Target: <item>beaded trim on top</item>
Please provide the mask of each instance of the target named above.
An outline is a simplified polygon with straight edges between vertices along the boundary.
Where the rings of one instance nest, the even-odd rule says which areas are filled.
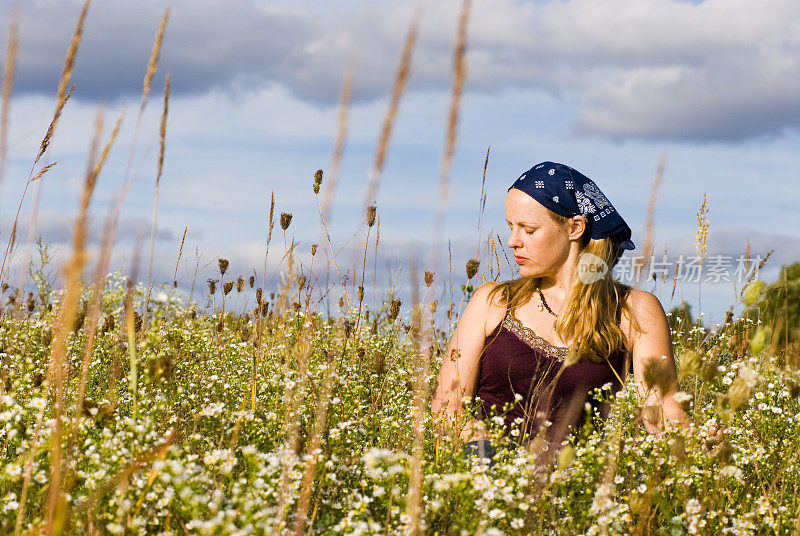
[[[502,323],[519,338],[534,349],[542,350],[546,355],[559,361],[564,361],[569,349],[568,347],[558,347],[553,345],[541,337],[535,334],[533,330],[523,325],[519,320],[515,318],[509,309]]]

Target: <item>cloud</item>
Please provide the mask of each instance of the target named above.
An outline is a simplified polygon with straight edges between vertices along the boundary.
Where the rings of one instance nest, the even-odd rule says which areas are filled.
[[[34,231],[34,238],[40,237],[45,242],[59,247],[70,246],[72,239],[74,216],[67,216],[62,212],[47,211],[39,214]],[[119,220],[115,236],[115,243],[133,243],[140,234],[148,242],[152,223],[143,217],[123,217]],[[90,221],[86,244],[95,245],[100,244],[103,228],[103,217],[99,217]],[[180,237],[170,229],[157,227],[155,237],[156,242],[173,242]],[[17,243],[22,244],[26,241],[29,231],[29,222],[25,220],[19,220],[17,234]],[[6,221],[2,228],[3,236],[8,236],[7,232],[11,227],[12,221]]]
[[[469,30],[469,91],[494,92],[512,88],[536,88],[574,104],[576,132],[618,138],[733,141],[780,134],[800,124],[800,60],[800,41],[792,24],[800,15],[800,4],[791,0],[771,0],[767,6],[747,0],[707,0],[696,4],[678,0],[525,2],[521,0],[478,0],[473,4]],[[302,99],[325,106],[336,102],[343,72],[353,57],[358,59],[355,101],[370,100],[387,93],[393,81],[396,62],[416,6],[414,2],[349,2],[340,7],[323,9],[313,3],[293,4],[251,0],[181,0],[172,4],[159,73],[172,72],[174,94],[203,93],[218,87],[237,94],[277,82]],[[79,83],[76,98],[109,100],[138,94],[155,32],[167,3],[160,0],[136,3],[110,0],[92,5],[73,78]],[[17,92],[52,92],[56,87],[64,54],[79,8],[78,2],[36,2],[20,4],[21,46]],[[441,0],[425,5],[409,88],[449,90],[452,44],[461,1]]]

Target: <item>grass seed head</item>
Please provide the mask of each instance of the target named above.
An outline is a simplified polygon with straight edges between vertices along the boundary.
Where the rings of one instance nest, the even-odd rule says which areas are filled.
[[[743,406],[747,403],[752,393],[752,389],[747,384],[745,380],[741,376],[737,376],[732,383],[727,395],[730,407],[734,411]]]
[[[231,281],[226,281],[223,285],[223,291],[225,296],[226,296],[230,293],[233,288],[233,282]]]
[[[757,328],[751,340],[750,345],[751,354],[755,356],[760,354],[766,347],[769,341],[771,334],[770,329],[764,326],[761,326]]]
[[[693,350],[686,350],[681,356],[679,361],[681,374],[685,376],[687,375],[696,374],[701,370],[702,360],[699,354]]]
[[[466,274],[469,281],[477,274],[480,264],[480,262],[476,259],[473,258],[466,262]]]
[[[429,309],[431,314],[433,314],[436,312],[438,305],[437,301],[431,301],[431,303],[429,305]]]
[[[367,207],[366,216],[367,225],[371,228],[374,225],[376,217],[376,205],[373,204]]]
[[[227,259],[220,258],[218,261],[219,270],[222,276],[223,275],[224,275],[229,265],[229,263]]]
[[[209,287],[209,291],[211,295],[214,295],[216,291],[216,285],[218,281],[219,280],[213,279],[209,279],[207,280]]]
[[[434,273],[428,270],[426,270],[424,276],[424,280],[426,287],[430,287],[432,284],[434,280]]]
[[[53,338],[53,330],[48,326],[42,329],[41,336],[41,341],[43,346],[48,347],[51,345]]]
[[[236,285],[236,289],[239,294],[243,291],[245,282],[243,277],[240,276],[237,280]]]
[[[363,301],[364,293],[364,289],[363,285],[359,285],[359,286],[357,289],[357,297],[359,302],[361,302]]]
[[[786,382],[791,398],[798,398],[800,395],[800,385],[797,381],[792,378],[788,378]]]
[[[250,289],[254,287],[255,280],[255,276],[250,276],[248,281]]]
[[[323,171],[320,169],[315,172],[314,177],[314,184],[313,189],[315,194],[319,194],[320,186],[322,182],[323,178]]]
[[[263,303],[262,302],[263,295],[262,294],[262,290],[261,288],[257,288],[256,291],[256,302],[259,304]]]
[[[765,282],[761,280],[755,280],[748,285],[744,295],[744,306],[749,307],[756,303],[761,297],[766,286]]]
[[[305,275],[300,275],[297,280],[297,285],[298,291],[302,291],[305,287],[307,280]]]
[[[292,214],[283,212],[281,214],[280,221],[280,225],[283,231],[286,231],[290,225],[292,220]]]
[[[575,449],[570,445],[566,445],[558,452],[557,459],[557,465],[558,469],[563,471],[569,467],[572,463],[575,457]]]
[[[389,312],[388,316],[389,320],[394,320],[398,316],[402,302],[398,299],[392,299],[390,305]]]
[[[381,352],[376,352],[373,358],[373,369],[375,373],[380,376],[385,372],[386,357],[385,353]]]
[[[114,330],[115,326],[115,317],[112,315],[107,315],[104,319],[102,328],[101,332],[106,333]]]
[[[674,380],[674,376],[671,370],[667,365],[666,360],[661,357],[653,356],[646,362],[643,373],[645,384],[651,389],[657,386],[664,394],[669,388]]]
[[[32,292],[29,292],[26,305],[27,305],[27,309],[29,313],[32,313],[35,307],[35,300]]]
[[[318,246],[317,244],[312,244],[311,249],[311,254],[313,257],[316,253]]]

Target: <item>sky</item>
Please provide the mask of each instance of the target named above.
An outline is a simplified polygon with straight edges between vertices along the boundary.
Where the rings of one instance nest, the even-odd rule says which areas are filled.
[[[17,14],[20,35],[17,71],[10,106],[8,149],[0,195],[0,235],[7,242],[16,210],[20,207],[19,237],[40,236],[56,249],[56,265],[66,259],[98,109],[104,114],[105,138],[119,114],[124,113],[122,128],[99,180],[91,205],[90,262],[95,262],[103,220],[127,173],[135,179],[121,212],[112,265],[129,274],[136,258],[144,272],[149,246],[165,75],[172,78],[163,173],[160,185],[153,279],[159,285],[177,279],[181,290],[203,300],[220,256],[231,261],[228,276],[263,274],[270,198],[274,194],[276,211],[294,214],[285,241],[296,243],[296,258],[320,291],[332,278],[310,254],[311,243],[327,248],[312,187],[315,170],[329,171],[342,81],[350,65],[356,67],[347,139],[328,227],[341,271],[360,274],[367,231],[363,210],[365,193],[404,40],[416,12],[421,18],[407,89],[402,96],[376,198],[381,237],[377,257],[370,244],[365,283],[373,305],[391,288],[406,296],[415,273],[430,267],[437,273],[433,298],[445,299],[445,281],[464,284],[464,262],[477,255],[488,274],[487,238],[507,240],[503,199],[510,184],[533,164],[547,160],[565,163],[592,177],[631,227],[637,248],[625,256],[641,254],[650,192],[661,155],[666,162],[654,214],[655,252],[669,261],[696,256],[697,213],[706,194],[709,222],[708,255],[730,260],[727,275],[697,283],[685,277],[672,294],[672,279],[644,282],[668,310],[683,299],[710,322],[719,321],[736,301],[736,262],[750,240],[753,257],[775,250],[759,276],[768,282],[777,280],[781,264],[799,261],[800,195],[800,3],[793,0],[603,0],[472,0],[467,36],[467,71],[447,200],[439,199],[440,173],[452,87],[452,57],[461,0],[283,0],[96,0],[90,8],[71,80],[77,84],[41,164],[58,163],[22,197],[39,146],[51,119],[63,61],[82,3],[69,0],[0,1],[0,48],[7,42],[9,21]],[[158,24],[168,7],[170,15],[151,95],[134,144],[142,82]],[[286,244],[276,225],[268,258],[267,281],[277,283]],[[444,248],[434,253],[437,206],[445,210],[443,237],[450,242],[452,277]],[[485,212],[478,237],[482,175],[487,151]],[[27,240],[20,238],[13,259],[16,269],[25,264]],[[515,275],[500,253],[503,278]],[[184,229],[186,238],[180,262],[176,263]],[[333,286],[327,296],[336,299],[342,291]],[[327,174],[322,193],[331,187]]]

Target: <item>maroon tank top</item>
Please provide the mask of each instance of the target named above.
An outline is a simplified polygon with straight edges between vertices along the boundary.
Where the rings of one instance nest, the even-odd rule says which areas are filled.
[[[610,383],[614,393],[620,388],[627,355],[625,351],[617,351],[605,362],[598,363],[582,360],[568,367],[562,367],[568,348],[555,347],[537,335],[513,316],[510,310],[503,320],[485,340],[476,393],[481,400],[474,415],[479,421],[495,415],[503,416],[505,404],[512,406],[503,418],[506,432],[512,440],[530,439],[548,422],[545,439],[561,441],[571,429],[580,428],[584,423],[586,414],[585,403],[599,410],[601,417],[606,417],[608,407],[589,396],[590,391]],[[515,437],[510,432],[515,428],[521,433]],[[521,400],[514,399],[516,394],[521,395]]]

